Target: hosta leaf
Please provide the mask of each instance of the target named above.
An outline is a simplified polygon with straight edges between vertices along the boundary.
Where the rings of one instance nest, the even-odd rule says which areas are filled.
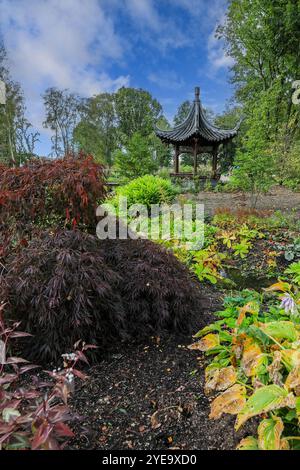
[[[268,366],[267,371],[268,369],[270,379],[273,383],[277,385],[282,386],[282,375],[280,371],[282,368],[282,355],[281,351],[274,351],[273,355],[273,359],[272,363]]]
[[[237,447],[237,450],[259,450],[258,443],[258,442],[256,438],[252,436],[249,436],[245,438],[241,440],[241,441]]]
[[[258,438],[259,448],[262,450],[280,450],[281,446],[281,435],[283,431],[284,427],[283,422],[279,417],[274,416],[274,417],[269,419],[265,419],[259,424],[258,429]]]
[[[300,366],[297,366],[291,370],[286,379],[285,384],[285,388],[289,391],[293,390],[296,396],[300,396]]]
[[[243,385],[235,384],[217,397],[213,401],[211,404],[211,412],[209,416],[210,419],[217,419],[221,417],[223,413],[233,414],[237,414],[244,408],[246,401],[246,390]]]
[[[273,322],[269,322],[264,324],[260,324],[259,327],[263,332],[272,337],[276,339],[286,339],[290,341],[296,341],[298,337],[298,334],[293,322],[287,321],[275,321]]]
[[[243,370],[248,377],[255,376],[258,372],[260,368],[265,361],[265,356],[262,352],[261,348],[254,342],[250,339],[246,339],[242,356],[241,365]]]
[[[220,345],[219,339],[219,335],[217,334],[208,334],[199,341],[188,346],[188,349],[194,350],[207,351],[208,351]]]
[[[290,448],[289,441],[287,439],[283,438],[282,440],[281,438],[280,445],[280,450],[289,450]]]
[[[233,366],[229,366],[221,369],[208,370],[206,374],[205,394],[209,394],[213,391],[219,391],[226,390],[236,382],[237,378],[236,370]]]
[[[220,331],[221,327],[220,324],[223,322],[221,321],[217,322],[216,322],[205,327],[199,331],[194,335],[193,334],[193,338],[199,338],[213,331]]]
[[[253,302],[248,302],[247,304],[239,309],[239,315],[237,321],[237,325],[240,325],[243,321],[246,316],[246,313],[255,314],[257,314],[259,309],[259,307],[257,303]]]
[[[285,364],[287,365],[289,370],[300,365],[300,350],[286,349],[284,350],[282,350],[282,357]]]
[[[299,425],[300,423],[300,397],[297,397],[295,400],[296,413],[297,415]]]
[[[237,430],[250,418],[257,415],[282,407],[287,406],[293,407],[292,404],[292,393],[290,397],[287,391],[283,388],[273,384],[258,388],[253,394],[247,401],[245,407],[239,412],[236,423],[235,428]]]
[[[263,289],[268,292],[276,291],[280,291],[285,292],[289,291],[291,287],[289,283],[281,281],[278,282],[273,284],[270,287]]]

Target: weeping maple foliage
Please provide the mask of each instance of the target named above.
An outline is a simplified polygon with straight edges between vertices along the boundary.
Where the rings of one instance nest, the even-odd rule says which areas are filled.
[[[46,226],[59,227],[67,226],[74,227],[80,224],[95,227],[95,213],[97,204],[105,198],[106,192],[105,188],[104,167],[94,161],[93,157],[81,153],[77,156],[70,155],[60,159],[38,159],[30,161],[22,167],[12,168],[1,165],[0,170],[0,221],[1,225],[0,244],[0,257],[4,255],[7,248],[11,242],[25,244],[33,230]]]
[[[167,330],[182,332],[189,332],[195,319],[201,324],[201,314],[202,298],[198,282],[192,278],[187,268],[178,261],[176,257],[160,246],[148,240],[100,240],[93,236],[78,230],[65,230],[52,234],[46,231],[38,238],[30,242],[29,246],[9,258],[6,266],[7,272],[0,279],[0,297],[7,303],[6,310],[8,316],[22,322],[22,328],[35,336],[27,339],[24,345],[26,357],[32,360],[39,361],[55,360],[76,342],[80,339],[90,344],[96,344],[101,350],[116,341],[140,338]]]

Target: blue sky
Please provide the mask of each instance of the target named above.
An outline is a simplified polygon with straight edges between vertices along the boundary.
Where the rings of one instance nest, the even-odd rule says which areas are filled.
[[[41,93],[50,86],[69,89],[83,96],[88,96],[105,91],[112,92],[123,86],[141,87],[150,91],[161,103],[168,119],[172,120],[178,106],[182,101],[192,98],[194,86],[200,85],[203,105],[221,113],[233,92],[228,82],[228,70],[233,60],[224,54],[222,43],[214,38],[215,26],[223,21],[227,0],[0,0],[0,29],[8,52],[12,77],[20,82],[25,93],[28,117],[41,134],[38,153],[47,156],[50,151],[50,135],[42,126],[44,115]]]

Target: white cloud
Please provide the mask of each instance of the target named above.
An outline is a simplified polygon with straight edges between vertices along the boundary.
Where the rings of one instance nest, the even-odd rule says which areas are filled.
[[[215,27],[209,36],[207,42],[208,60],[211,66],[211,70],[209,71],[212,75],[217,72],[221,69],[225,69],[231,67],[234,63],[234,59],[227,54],[224,48],[224,40],[216,38],[216,25]],[[223,24],[225,20],[225,15],[223,11],[216,24]]]
[[[129,83],[129,76],[110,77],[104,67],[106,60],[121,61],[124,53],[124,41],[120,40],[114,29],[111,19],[106,16],[98,0],[89,0],[85,2],[78,0],[0,0],[1,15],[0,22],[1,32],[11,62],[10,67],[13,77],[21,83],[28,102],[30,101],[29,114],[36,127],[40,127],[42,119],[42,107],[40,95],[47,86],[56,86],[60,88],[68,88],[73,91],[86,96],[102,91],[111,91]]]
[[[145,40],[165,53],[169,49],[175,49],[184,47],[191,44],[191,39],[189,31],[183,31],[178,25],[174,19],[169,16],[161,14],[161,9],[158,7],[161,6],[161,0],[155,2],[154,0],[123,0],[123,2],[120,0],[119,4],[129,15],[137,30],[142,31],[144,42]]]

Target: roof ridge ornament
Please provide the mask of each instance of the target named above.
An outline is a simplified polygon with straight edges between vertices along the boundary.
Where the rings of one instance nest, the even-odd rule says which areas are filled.
[[[198,87],[195,87],[195,100],[196,102],[200,102],[200,87],[196,86]]]

